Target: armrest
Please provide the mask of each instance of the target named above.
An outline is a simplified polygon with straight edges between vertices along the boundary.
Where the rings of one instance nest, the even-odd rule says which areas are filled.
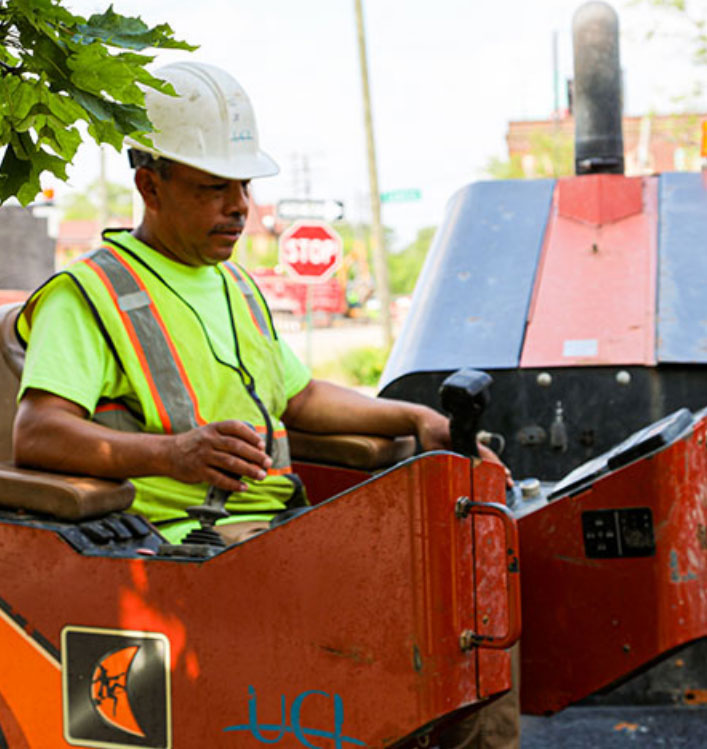
[[[14,328],[15,321],[19,312],[22,307],[22,303],[16,303],[0,305],[0,353],[4,360],[6,365],[15,377],[19,380],[21,377],[24,364],[25,353],[16,338]]]
[[[311,462],[329,463],[362,470],[371,471],[390,466],[412,456],[415,451],[415,438],[410,436],[393,438],[374,435],[333,435],[309,433],[290,429],[288,433],[291,455],[293,459]]]
[[[133,485],[126,481],[122,482],[88,477],[74,476],[19,468],[7,463],[0,463],[0,506],[46,514],[62,520],[76,521],[127,509],[133,501],[135,491]]]

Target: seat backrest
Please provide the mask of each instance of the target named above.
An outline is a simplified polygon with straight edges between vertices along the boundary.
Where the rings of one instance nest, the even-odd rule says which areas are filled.
[[[21,302],[0,305],[0,461],[7,461],[12,459],[12,431],[16,408],[16,399],[24,361],[24,351],[17,340],[14,328],[15,319],[22,306]]]

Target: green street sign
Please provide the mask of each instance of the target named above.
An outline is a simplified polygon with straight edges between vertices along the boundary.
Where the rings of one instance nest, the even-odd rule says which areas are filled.
[[[382,193],[381,196],[381,202],[385,203],[392,202],[409,202],[419,200],[421,199],[421,189],[412,188],[410,189],[400,189]]]

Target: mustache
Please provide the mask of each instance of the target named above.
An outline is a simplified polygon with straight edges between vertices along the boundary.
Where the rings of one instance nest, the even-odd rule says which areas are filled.
[[[226,232],[224,233],[242,232],[245,227],[245,216],[242,219],[235,222],[220,224],[213,226],[209,233],[215,233]]]

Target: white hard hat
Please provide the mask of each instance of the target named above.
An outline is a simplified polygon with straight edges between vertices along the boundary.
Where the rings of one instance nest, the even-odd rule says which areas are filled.
[[[259,148],[257,130],[253,108],[245,91],[231,75],[218,67],[190,61],[170,64],[155,71],[154,75],[171,83],[178,96],[168,96],[148,87],[145,93],[145,102],[148,115],[156,131],[149,135],[154,147],[150,148],[129,138],[125,142],[133,148],[188,165],[219,177],[242,180],[275,175],[280,171],[278,165]]]

